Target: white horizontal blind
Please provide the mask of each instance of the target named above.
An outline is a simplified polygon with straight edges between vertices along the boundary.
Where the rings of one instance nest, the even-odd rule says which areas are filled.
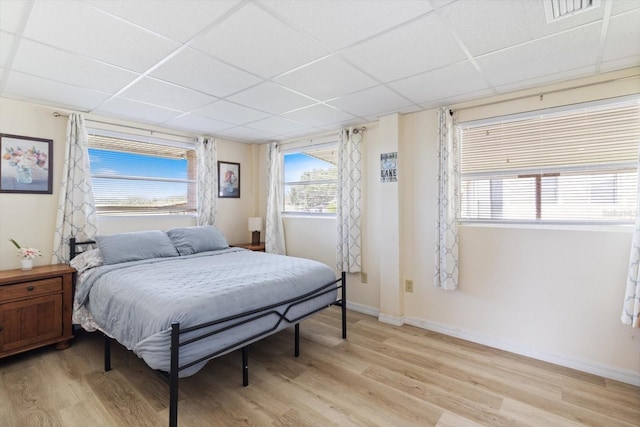
[[[97,211],[102,214],[149,214],[172,213],[195,213],[195,182],[196,172],[195,151],[187,148],[97,135],[89,135],[89,151],[94,195]]]
[[[636,219],[636,187],[638,160],[638,143],[640,139],[640,106],[637,100],[546,114],[533,113],[530,117],[497,121],[474,126],[461,124],[461,220],[505,221],[522,220],[558,222],[630,222]]]
[[[338,149],[337,144],[307,147],[296,152],[284,153],[284,213],[292,213],[336,214],[337,209],[337,176]]]

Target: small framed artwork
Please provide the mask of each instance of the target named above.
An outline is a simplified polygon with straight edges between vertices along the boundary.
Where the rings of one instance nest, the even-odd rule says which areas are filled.
[[[5,134],[0,134],[0,193],[19,193],[52,194],[53,168],[52,150],[53,140]]]
[[[233,163],[231,162],[217,161],[218,169],[218,198],[240,198],[240,163]]]

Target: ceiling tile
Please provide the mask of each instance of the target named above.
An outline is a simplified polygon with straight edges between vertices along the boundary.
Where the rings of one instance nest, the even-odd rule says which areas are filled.
[[[262,79],[225,64],[193,49],[185,49],[155,70],[150,75],[182,86],[201,91],[217,97],[224,97],[256,84]]]
[[[421,110],[431,109],[439,107],[461,103],[466,101],[478,99],[490,96],[497,92],[492,89],[478,90],[480,91],[469,92],[462,94],[454,96],[446,96],[442,98],[430,100],[424,102],[420,104]]]
[[[405,99],[383,86],[379,86],[374,88],[368,89],[355,94],[329,101],[328,103],[354,115],[362,117],[370,116],[388,112],[393,110],[397,110],[411,104],[411,102]]]
[[[415,103],[419,104],[447,97],[451,97],[462,94],[490,88],[482,76],[469,60],[446,67],[394,82],[388,85]]]
[[[19,26],[23,18],[25,12],[29,6],[29,2],[23,1],[8,1],[0,1],[0,30],[9,31],[7,32],[15,33],[19,30]]]
[[[222,60],[265,78],[269,78],[307,63],[328,54],[328,50],[299,32],[286,25],[252,3],[247,3],[247,5],[207,33],[195,39],[193,46]]]
[[[93,112],[99,114],[118,117],[133,120],[138,120],[144,122],[156,124],[168,121],[182,114],[182,112],[161,107],[147,104],[123,98],[117,97],[106,102]]]
[[[273,1],[263,1],[267,8],[271,9],[277,14],[334,50],[338,50],[386,30],[432,10],[431,5],[427,2],[420,0],[415,1],[403,0],[400,8],[396,0],[378,0],[374,2],[367,0],[336,1],[322,2],[311,0],[302,0],[291,1],[287,0]]]
[[[90,111],[98,105],[108,99],[109,95],[95,91],[45,79],[14,71],[8,72],[8,77],[4,87],[2,96],[4,96],[4,92],[19,95],[23,99],[29,99],[80,111]]]
[[[214,97],[192,90],[151,78],[143,78],[127,89],[118,96],[122,97],[178,110],[183,111],[189,111],[215,101]]]
[[[465,54],[435,14],[431,14],[421,19],[372,39],[366,42],[339,52],[356,66],[384,82],[395,80],[441,67],[445,65],[466,59]]]
[[[614,16],[618,14],[629,10],[640,9],[640,3],[636,0],[617,0],[612,3],[611,15]]]
[[[315,101],[311,99],[292,92],[274,83],[266,82],[237,94],[229,97],[229,100],[237,103],[256,108],[260,110],[274,114],[279,114],[313,104]]]
[[[292,133],[313,132],[314,130],[312,126],[307,125],[283,118],[274,116],[245,125],[248,127],[268,132],[279,135],[289,134]]]
[[[283,117],[305,123],[312,126],[319,127],[325,126],[329,124],[340,123],[352,123],[358,120],[355,116],[344,112],[332,107],[322,104],[318,104],[283,114]]]
[[[548,35],[602,19],[604,8],[600,7],[547,24],[544,9],[543,1],[518,1],[484,0],[481,7],[470,7],[468,2],[456,2],[442,8],[438,12],[457,34],[473,56],[476,56],[533,40]]]
[[[78,86],[113,94],[135,79],[138,75],[134,73],[74,54],[55,49],[38,43],[23,39],[13,61],[13,68],[18,71]]]
[[[11,34],[6,32],[0,31],[0,66],[5,66],[9,56],[15,37]]]
[[[181,116],[179,116],[164,123],[162,125],[185,130],[194,130],[206,134],[212,134],[221,130],[232,128],[235,125],[211,119],[195,114],[186,114]]]
[[[494,88],[500,93],[507,93],[515,91],[539,86],[543,84],[549,84],[592,75],[596,73],[596,69],[595,65],[590,65],[586,66],[563,71],[556,73],[549,73],[542,76],[532,77],[524,80],[520,80],[515,82],[497,86]]]
[[[293,71],[275,79],[275,81],[296,91],[314,98],[320,101],[323,101],[354,92],[376,85],[377,82],[362,72],[356,69],[335,55],[333,55]],[[340,75],[340,79],[335,77]]]
[[[221,136],[230,138],[234,140],[247,141],[257,141],[268,140],[274,138],[276,134],[246,127],[240,126],[218,132],[216,133]]]
[[[34,4],[31,16],[24,33],[26,37],[76,53],[135,71],[142,72],[148,69],[179,46],[177,43],[161,37],[124,22],[78,1],[39,1]]]
[[[223,121],[240,125],[265,118],[270,114],[222,100],[203,107],[195,111],[196,114]]]
[[[600,72],[612,71],[619,70],[627,68],[636,67],[640,64],[640,55],[638,56],[633,56],[611,61],[603,61],[600,65]]]
[[[604,46],[603,61],[610,61],[640,55],[640,8],[636,10],[610,18],[607,34]],[[635,42],[622,43],[618,42],[625,39],[630,41],[635,40]]]
[[[100,0],[87,2],[92,5],[145,28],[151,31],[179,42],[184,43],[206,27],[221,17],[240,2],[236,0],[194,1],[186,2],[182,0],[165,0],[153,2],[124,0]]]
[[[520,81],[526,82],[528,80],[549,74],[572,70],[595,64],[597,55],[600,36],[600,23],[594,23],[559,35],[555,35],[526,44],[500,51],[479,58],[475,60],[493,87],[500,86]]]

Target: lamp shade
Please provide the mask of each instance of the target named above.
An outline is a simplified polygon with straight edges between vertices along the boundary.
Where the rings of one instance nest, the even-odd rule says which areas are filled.
[[[262,228],[262,218],[260,217],[250,217],[248,220],[248,230],[251,231],[260,231]]]

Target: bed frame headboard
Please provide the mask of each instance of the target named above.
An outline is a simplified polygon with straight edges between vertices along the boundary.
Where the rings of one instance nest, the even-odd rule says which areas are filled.
[[[71,237],[69,240],[70,256],[69,260],[71,260],[80,254],[88,250],[88,246],[96,244],[97,243],[93,240],[81,241],[77,241],[75,237]]]

